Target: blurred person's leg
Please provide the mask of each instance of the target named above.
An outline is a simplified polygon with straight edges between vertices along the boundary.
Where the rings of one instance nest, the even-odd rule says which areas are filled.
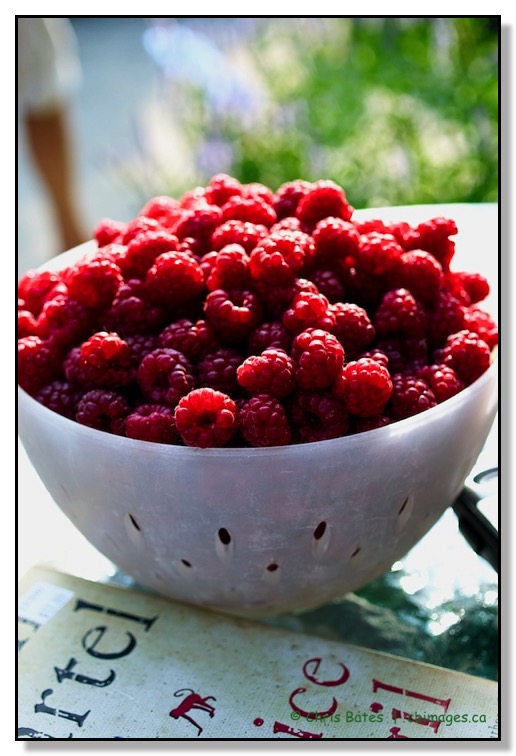
[[[62,249],[67,249],[85,241],[87,237],[83,228],[76,178],[74,150],[69,107],[69,99],[76,87],[80,76],[80,67],[73,30],[67,18],[35,18],[18,18],[18,81],[20,110],[32,159],[52,207]]]

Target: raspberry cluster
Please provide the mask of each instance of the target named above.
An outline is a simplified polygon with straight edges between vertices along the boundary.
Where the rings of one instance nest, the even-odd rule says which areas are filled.
[[[489,284],[481,274],[451,270],[457,226],[452,219],[436,217],[414,227],[406,223],[389,224],[379,220],[356,221],[343,188],[329,180],[309,182],[300,179],[283,184],[276,192],[259,183],[244,184],[224,173],[176,199],[164,195],[151,198],[128,224],[104,217],[94,229],[95,249],[60,272],[29,270],[18,285],[18,374],[20,387],[51,410],[89,427],[143,441],[199,447],[272,446],[318,441],[379,428],[430,408],[463,390],[487,370],[499,338],[496,323],[479,305],[489,294]]]

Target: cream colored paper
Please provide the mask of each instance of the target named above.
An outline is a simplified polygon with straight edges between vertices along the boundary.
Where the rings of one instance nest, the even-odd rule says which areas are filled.
[[[324,640],[172,602],[147,593],[88,581],[41,567],[31,569],[19,585],[18,739],[241,739],[486,739],[498,737],[498,686],[494,682],[341,643]]]

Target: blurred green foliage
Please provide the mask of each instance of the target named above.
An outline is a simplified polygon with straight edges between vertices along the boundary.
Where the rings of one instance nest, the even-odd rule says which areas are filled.
[[[307,179],[330,178],[341,184],[356,207],[443,202],[497,201],[498,181],[498,17],[470,18],[349,18],[280,20],[267,26],[256,40],[253,55],[271,96],[268,108],[254,128],[244,132],[228,121],[224,129],[236,147],[230,171],[243,182],[260,181],[274,188],[298,176]]]

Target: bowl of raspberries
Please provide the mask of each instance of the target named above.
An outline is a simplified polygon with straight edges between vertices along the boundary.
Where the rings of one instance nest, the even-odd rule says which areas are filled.
[[[432,205],[417,222],[390,218],[390,211],[354,211],[343,188],[331,180],[287,182],[275,190],[221,173],[180,197],[152,196],[130,222],[102,218],[89,242],[21,275],[18,285],[18,429],[27,454],[56,503],[94,546],[137,582],[174,599],[248,616],[309,609],[366,585],[400,558],[426,533],[458,495],[485,442],[497,410],[497,324],[484,304],[491,291],[485,275],[455,269],[454,254],[461,231],[453,218],[432,214]]]

